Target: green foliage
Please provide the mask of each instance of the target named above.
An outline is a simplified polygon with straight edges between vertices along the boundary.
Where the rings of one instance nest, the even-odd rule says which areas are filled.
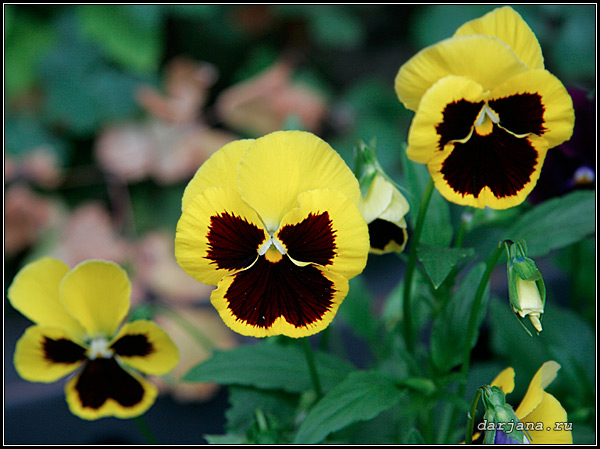
[[[382,373],[374,371],[352,373],[337,385],[321,400],[312,408],[299,428],[294,440],[294,444],[314,444],[322,442],[330,433],[337,431],[357,421],[371,419],[399,402],[402,392],[396,385],[393,378]]]
[[[517,220],[506,232],[506,237],[514,241],[518,241],[523,239],[527,241],[528,254],[532,257],[544,256],[551,251],[565,247],[579,241],[595,231],[595,193],[588,191],[577,191],[562,197],[552,199],[532,209]]]
[[[466,341],[466,335],[465,331],[471,311],[473,307],[474,295],[485,269],[484,264],[478,264],[470,270],[461,283],[457,291],[453,293],[433,325],[431,340],[431,354],[434,365],[442,372],[447,372],[455,366],[461,363],[465,345],[474,346],[477,341],[477,334],[472,341]],[[486,294],[477,320],[477,329],[486,315],[488,294]]]
[[[305,360],[302,350],[292,345],[273,344],[266,342],[253,345],[246,345],[224,352],[218,352],[209,360],[197,366],[185,375],[185,380],[191,382],[214,382],[224,385],[244,385],[264,389],[271,389],[282,390],[292,393],[301,393],[310,389],[312,385],[308,369],[298,369],[306,367]],[[323,353],[316,353],[316,362],[323,389],[327,390],[337,384],[340,379],[353,370],[352,366],[347,362],[334,356]],[[257,360],[261,361],[260,365]]]
[[[516,407],[535,371],[547,360],[556,360],[562,368],[549,390],[567,410],[576,444],[595,442],[596,191],[575,191],[534,205],[527,203],[504,211],[467,209],[450,203],[434,189],[418,243],[410,299],[415,345],[411,348],[403,335],[406,268],[423,195],[431,177],[426,166],[407,160],[407,134],[413,114],[399,103],[392,83],[399,66],[417,50],[451,36],[459,25],[492,9],[494,5],[210,5],[142,4],[5,5],[5,199],[13,187],[29,186],[39,202],[28,211],[24,201],[5,210],[7,231],[27,227],[23,215],[50,216],[51,225],[34,222],[31,227],[40,234],[6,259],[6,283],[27,258],[53,254],[77,257],[87,248],[67,246],[77,206],[98,203],[107,214],[84,234],[92,243],[108,235],[126,249],[125,261],[142,301],[132,316],[154,319],[156,303],[179,308],[177,295],[163,292],[180,280],[170,269],[177,268],[171,246],[159,255],[143,245],[143,238],[159,230],[174,233],[181,211],[181,197],[194,168],[174,181],[160,183],[149,176],[133,180],[121,178],[102,165],[99,148],[106,131],[126,125],[148,125],[143,142],[159,140],[153,120],[169,130],[169,136],[183,136],[191,128],[230,133],[233,139],[253,134],[230,125],[219,112],[223,93],[283,60],[291,64],[293,86],[311,89],[327,100],[327,112],[316,133],[332,145],[352,169],[356,142],[376,142],[378,161],[409,201],[407,248],[401,255],[370,256],[364,273],[350,280],[349,292],[330,328],[311,339],[322,398],[317,392],[301,342],[273,337],[258,342],[240,338],[237,348],[215,351],[209,359],[191,368],[182,380],[192,383],[213,382],[228,389],[223,431],[201,436],[213,444],[457,444],[464,436],[464,420],[474,392],[509,365],[517,371],[516,389],[506,400]],[[519,5],[515,7],[539,38],[547,68],[567,86],[595,87],[595,5]],[[544,277],[547,298],[541,334],[531,336],[522,330],[509,302],[505,264],[499,259],[486,282],[486,262],[503,240],[526,241],[528,253]],[[157,116],[140,102],[140,87],[152,87],[164,101],[158,109],[186,102],[191,95],[170,96],[169,64],[180,56],[215,66],[215,81],[202,89],[196,109],[183,125]],[[55,156],[61,177],[55,188],[38,182],[28,160],[40,147]],[[155,148],[137,154],[139,141],[127,140],[116,150],[118,167],[139,159],[150,166],[161,159]],[[479,284],[485,285],[470,341],[467,334]],[[284,129],[301,129],[300,115],[292,109],[283,122]],[[207,349],[214,350],[204,330],[192,332],[185,330]],[[185,308],[197,300],[207,302],[206,292],[186,296]],[[469,352],[466,377],[460,370]],[[197,428],[185,431],[203,433],[199,416]],[[213,402],[200,405],[211,414]],[[7,232],[6,244],[17,238]]]

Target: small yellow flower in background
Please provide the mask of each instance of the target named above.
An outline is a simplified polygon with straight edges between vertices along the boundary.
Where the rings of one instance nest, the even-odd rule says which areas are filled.
[[[410,209],[409,203],[383,170],[378,161],[375,151],[374,144],[367,145],[360,141],[356,149],[357,167],[357,175],[361,187],[362,195],[359,204],[359,208],[368,225],[370,241],[370,252],[376,254],[383,254],[393,252],[402,252],[408,240],[407,225],[405,218]]]
[[[548,361],[541,366],[532,379],[522,401],[515,411],[517,417],[527,431],[528,442],[535,444],[572,444],[572,434],[566,411],[555,397],[545,390],[556,377],[560,365],[554,361]],[[499,387],[506,395],[514,391],[514,369],[509,367],[501,372],[490,385]]]
[[[360,191],[357,179],[338,154],[327,143],[310,133],[298,131],[278,131],[255,140],[239,140],[224,146],[202,165],[188,185],[182,199],[182,214],[177,226],[175,242],[175,256],[181,267],[198,281],[218,287],[211,293],[211,301],[225,323],[233,330],[243,335],[262,337],[281,334],[298,338],[319,332],[329,325],[348,291],[348,280],[362,272],[366,264],[369,246],[368,228],[358,208]]]
[[[548,150],[571,138],[574,124],[574,112],[571,98],[560,81],[545,69],[540,45],[532,31],[517,12],[509,7],[502,7],[461,26],[452,37],[424,49],[401,67],[395,81],[396,93],[405,107],[416,112],[409,131],[407,155],[413,161],[426,164],[438,191],[450,202],[481,208],[505,209],[522,203],[535,186]]]
[[[50,258],[43,258],[25,266],[17,275],[8,290],[8,297],[13,307],[34,322],[17,342],[14,358],[15,369],[23,379],[33,382],[51,383],[80,369],[67,383],[65,389],[67,403],[72,413],[84,419],[91,420],[109,416],[129,418],[141,415],[151,407],[157,395],[157,388],[132,370],[137,370],[150,375],[162,375],[167,373],[179,362],[178,352],[168,335],[153,322],[141,320],[126,323],[119,327],[129,310],[131,289],[130,282],[124,270],[112,262],[96,260],[82,262],[70,270],[63,262]]]

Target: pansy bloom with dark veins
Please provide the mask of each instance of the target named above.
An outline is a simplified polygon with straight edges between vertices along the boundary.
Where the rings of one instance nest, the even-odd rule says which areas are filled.
[[[348,280],[362,272],[366,264],[369,247],[369,237],[367,225],[358,208],[360,192],[357,180],[338,154],[326,143],[312,134],[298,131],[279,131],[255,140],[234,141],[217,151],[197,172],[186,188],[182,201],[182,214],[178,223],[175,244],[175,254],[180,267],[197,280],[217,287],[211,295],[211,301],[226,324],[239,334],[258,337],[283,334],[292,337],[301,337],[317,333],[329,325],[348,291]]]
[[[574,119],[572,100],[561,82],[545,69],[540,46],[534,34],[518,13],[509,7],[502,7],[461,26],[452,37],[424,49],[401,67],[395,81],[396,93],[405,106],[416,113],[409,130],[407,154],[411,160],[426,164],[438,191],[448,200],[458,204],[482,208],[506,209],[522,203],[537,183],[547,151],[569,139],[573,131]]]
[[[8,297],[13,307],[36,323],[28,328],[17,343],[14,358],[14,365],[20,376],[28,381],[50,383],[76,371],[65,387],[66,400],[72,413],[84,419],[91,420],[109,416],[132,418],[144,413],[154,403],[158,389],[133,370],[137,370],[150,375],[163,375],[172,370],[179,361],[178,351],[166,333],[152,322],[143,320],[128,322],[118,329],[129,310],[131,289],[130,282],[124,270],[112,262],[96,260],[82,262],[71,270],[61,261],[50,258],[43,258],[25,266],[15,278],[8,291]]]

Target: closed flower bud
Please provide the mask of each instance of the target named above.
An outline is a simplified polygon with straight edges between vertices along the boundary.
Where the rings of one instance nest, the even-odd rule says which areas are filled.
[[[358,148],[357,161],[358,173],[362,196],[359,203],[359,208],[369,228],[370,242],[370,253],[383,254],[393,252],[402,252],[406,244],[408,235],[405,217],[410,208],[407,200],[384,172],[377,159],[374,148],[361,143]]]
[[[528,316],[537,333],[542,331],[541,319],[543,315],[544,311],[546,293],[545,286],[541,272],[537,268],[534,261],[526,256],[527,249],[524,242],[517,243],[507,242],[506,245],[508,253],[507,268],[509,292],[509,299],[514,312],[523,325],[522,319]]]

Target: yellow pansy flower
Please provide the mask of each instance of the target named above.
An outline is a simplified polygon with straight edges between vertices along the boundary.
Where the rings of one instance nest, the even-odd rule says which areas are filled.
[[[411,160],[426,164],[438,191],[448,200],[458,204],[482,208],[506,209],[522,203],[537,182],[547,151],[569,139],[572,135],[574,120],[572,100],[561,82],[544,68],[542,52],[537,38],[518,13],[509,7],[502,7],[461,26],[452,37],[422,50],[401,67],[395,79],[395,90],[400,100],[407,108],[416,112],[409,131],[407,154]]]
[[[554,361],[548,361],[543,364],[533,377],[526,393],[520,404],[515,410],[516,415],[526,431],[526,442],[536,444],[573,444],[572,435],[566,411],[555,397],[545,390],[556,377],[560,365]],[[514,369],[509,367],[502,371],[494,380],[491,385],[499,387],[506,394],[512,393],[515,385],[514,380],[515,374]]]
[[[254,140],[239,140],[224,146],[202,165],[186,188],[182,200],[182,214],[178,223],[175,241],[175,256],[181,267],[198,281],[218,287],[211,293],[211,301],[225,323],[233,330],[243,335],[262,337],[281,334],[293,337],[307,336],[321,331],[331,322],[348,291],[348,280],[362,272],[366,264],[369,246],[368,228],[358,208],[360,191],[357,179],[338,154],[325,142],[311,133],[299,131],[278,131]]]
[[[153,405],[158,389],[133,370],[152,375],[167,374],[179,361],[178,350],[165,332],[152,322],[143,320],[128,322],[119,327],[129,310],[131,287],[128,277],[124,270],[112,262],[96,260],[83,262],[71,269],[61,261],[50,258],[42,258],[23,267],[13,281],[8,291],[8,297],[13,307],[34,322],[17,342],[14,357],[14,368],[23,379],[33,382],[51,383],[78,370],[65,386],[66,400],[72,413],[84,419],[92,420],[108,416],[131,418],[142,414]]]

